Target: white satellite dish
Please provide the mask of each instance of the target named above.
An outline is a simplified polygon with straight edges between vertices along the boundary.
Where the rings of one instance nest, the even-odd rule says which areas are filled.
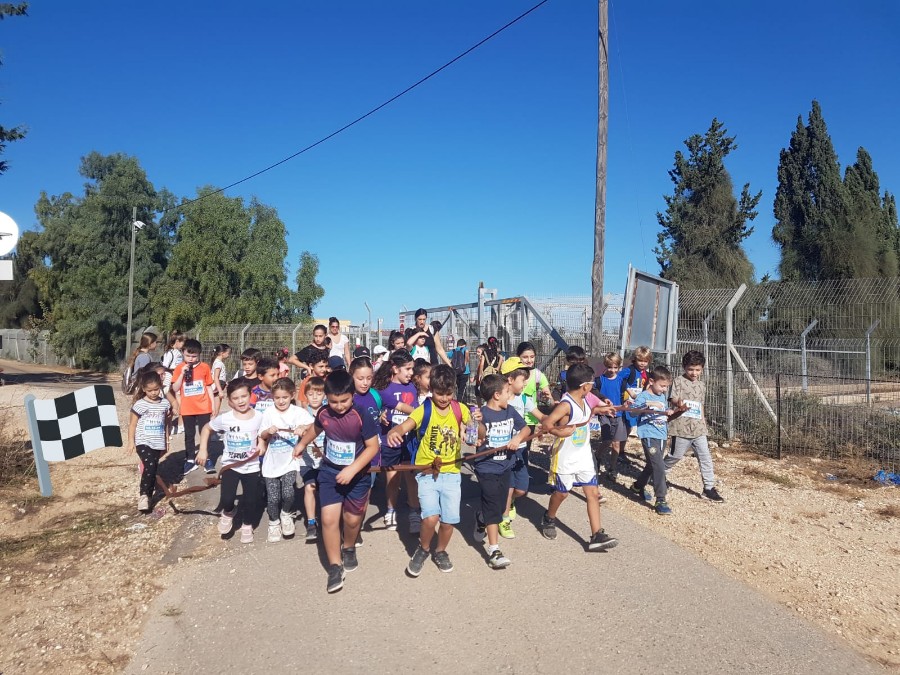
[[[11,217],[0,211],[0,256],[9,254],[15,247],[18,241],[19,235],[19,230],[15,222]]]

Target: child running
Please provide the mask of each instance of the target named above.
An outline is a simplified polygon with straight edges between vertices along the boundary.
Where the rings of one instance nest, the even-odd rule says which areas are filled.
[[[231,347],[223,342],[214,346],[213,360],[211,368],[214,387],[214,396],[216,406],[214,410],[214,416],[218,416],[222,403],[225,398],[225,391],[228,379],[225,361],[231,356]]]
[[[186,474],[200,467],[198,463],[194,461],[196,452],[196,433],[204,428],[210,421],[215,404],[212,392],[212,375],[208,364],[200,361],[202,346],[200,342],[194,339],[184,340],[183,361],[174,370],[172,388],[180,397],[180,411],[184,427],[185,459],[183,473]]]
[[[184,347],[186,339],[185,335],[180,331],[173,331],[167,336],[166,349],[161,359],[161,363],[167,370],[170,376],[169,383],[164,382],[164,387],[169,386],[174,378],[174,372],[178,365],[182,363],[184,359],[182,351]],[[177,416],[171,420],[170,432],[173,436],[179,433],[179,420]],[[184,432],[184,427],[181,425],[180,431]]]
[[[483,418],[479,428],[481,438],[477,452],[495,449],[494,453],[473,462],[473,466],[481,491],[480,511],[475,514],[475,538],[479,543],[484,541],[486,532],[488,540],[488,565],[494,569],[502,569],[510,565],[511,561],[499,549],[499,527],[508,503],[511,472],[519,446],[529,437],[530,431],[524,420],[514,408],[508,406],[510,392],[506,378],[498,374],[489,374],[481,381],[481,393],[486,402],[481,411]]]
[[[379,450],[378,427],[367,413],[353,404],[353,379],[347,371],[336,371],[327,376],[324,389],[329,405],[320,410],[313,425],[306,430],[295,447],[294,454],[297,458],[320,433],[325,433],[325,446],[318,479],[324,546],[328,561],[327,592],[332,593],[342,589],[345,573],[357,569],[358,565],[355,546],[369,497],[370,485],[368,471],[372,459]],[[341,521],[343,517],[343,547],[341,541]]]
[[[387,415],[381,426],[382,436],[381,467],[390,467],[411,459],[406,442],[396,447],[391,447],[386,444],[387,434],[395,427],[403,423],[417,406],[417,390],[411,382],[414,366],[412,356],[405,349],[397,349],[390,357],[389,364],[378,371],[372,385],[379,393]],[[384,525],[387,530],[393,531],[397,530],[396,508],[399,496],[401,478],[397,471],[386,471],[386,512],[383,518]],[[419,505],[415,493],[415,483],[413,477],[405,478],[409,494],[411,521],[416,518],[412,514],[417,513]],[[415,527],[415,523],[411,522],[411,526]]]
[[[325,440],[324,431],[305,447],[299,459],[299,471],[303,486],[304,512],[306,516],[306,542],[314,542],[318,539],[317,498],[316,484]],[[325,379],[320,377],[313,377],[306,380],[304,393],[307,403],[304,408],[314,420],[323,405],[325,398]]]
[[[168,437],[167,428],[172,406],[162,395],[162,381],[157,372],[151,370],[140,375],[138,387],[131,407],[127,447],[137,454],[142,464],[142,470],[139,487],[138,510],[146,513],[150,511],[150,501],[155,487],[159,461],[168,449]]]
[[[601,525],[600,504],[597,485],[597,476],[589,440],[589,422],[595,411],[585,402],[585,396],[593,388],[594,372],[587,364],[576,363],[567,370],[567,391],[551,413],[542,421],[541,432],[550,433],[557,437],[551,450],[551,463],[548,481],[555,489],[541,523],[541,532],[545,538],[552,540],[557,537],[556,518],[559,507],[566,498],[573,487],[582,486],[586,502],[591,535],[586,548],[590,551],[609,549],[617,545],[618,541],[606,533]]]
[[[624,454],[628,433],[625,420],[622,412],[617,411],[601,417],[601,446],[598,458],[598,466],[606,466],[605,478],[612,483],[616,483],[618,479],[618,458]],[[623,402],[623,386],[624,374],[621,369],[622,363],[621,356],[614,351],[604,356],[605,372],[595,379],[595,385],[601,399],[606,399],[614,406],[621,406]]]
[[[272,395],[272,388],[274,384],[279,378],[278,363],[273,359],[265,358],[261,358],[257,364],[256,368],[256,372],[259,379],[259,383],[251,388],[251,406],[260,412],[263,413],[273,406]]]
[[[292,513],[299,460],[292,455],[300,435],[314,422],[313,417],[305,410],[293,405],[296,385],[288,378],[279,378],[272,386],[272,406],[263,412],[260,435],[263,442],[260,451],[263,456],[262,475],[266,484],[268,524],[267,541],[273,543],[280,541],[284,537],[293,537],[295,532],[294,519]]]
[[[622,370],[622,394],[623,404],[633,400],[647,387],[648,377],[648,369],[652,360],[652,352],[649,347],[639,346],[634,351],[631,358],[631,365]],[[627,411],[624,417],[629,436],[636,435],[637,418]],[[619,457],[624,460],[624,453]]]
[[[353,351],[356,355],[350,364],[349,371],[354,383],[354,391],[353,400],[354,404],[366,412],[378,427],[382,409],[382,403],[379,393],[371,387],[374,374],[373,366],[369,357],[360,355],[369,351],[364,347],[358,347]],[[378,466],[380,462],[380,449],[372,461],[372,466]],[[373,488],[377,474],[371,473],[370,480]],[[356,543],[357,547],[362,545],[362,539],[361,534]]]
[[[472,419],[467,408],[453,399],[456,382],[456,372],[449,366],[442,364],[431,369],[431,397],[413,411],[410,417],[387,434],[387,445],[399,448],[407,435],[417,430],[419,444],[414,463],[426,468],[439,456],[441,460],[440,472],[436,479],[428,470],[416,474],[422,519],[419,544],[407,566],[407,572],[414,577],[419,576],[429,555],[441,572],[452,572],[453,566],[446,550],[456,524],[460,522],[461,481],[460,470],[462,430]],[[432,543],[437,532],[437,542],[432,554]]]
[[[256,459],[258,455],[258,438],[263,415],[250,406],[250,388],[245,380],[238,378],[229,383],[226,390],[230,410],[211,421],[203,427],[200,438],[200,449],[197,457],[199,462],[205,462],[208,458],[208,443],[212,431],[224,434],[220,492],[220,500],[216,510],[221,512],[218,523],[218,532],[224,536],[232,531],[235,515],[235,502],[239,483],[242,489],[241,506],[241,543],[252,543],[254,539],[252,520],[252,510],[258,499],[260,463]]]

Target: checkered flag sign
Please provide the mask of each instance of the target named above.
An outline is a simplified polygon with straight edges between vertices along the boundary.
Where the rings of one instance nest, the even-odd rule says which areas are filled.
[[[113,388],[108,385],[97,385],[84,388],[55,399],[35,400],[34,406],[37,428],[44,458],[48,462],[68,460],[96,449],[110,446],[121,447],[123,443],[115,403]]]

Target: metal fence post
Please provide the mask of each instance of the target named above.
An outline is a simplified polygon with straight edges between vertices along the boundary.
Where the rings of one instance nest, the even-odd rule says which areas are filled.
[[[813,319],[809,325],[801,332],[801,364],[802,386],[802,391],[807,394],[808,386],[808,367],[806,341],[807,336],[812,329],[817,325],[818,321],[817,319]]]
[[[780,373],[776,373],[775,379],[776,397],[776,457],[779,461],[782,457],[782,435],[781,412],[781,392]]]
[[[871,337],[875,329],[879,326],[880,320],[876,318],[866,332],[866,401],[867,405],[871,405]]]
[[[378,318],[377,323],[377,327],[378,331],[377,336],[377,344],[382,345],[382,336],[383,318]]]
[[[245,349],[245,337],[246,331],[250,328],[252,324],[248,323],[242,330],[240,336],[240,349],[242,354]]]
[[[734,344],[733,328],[734,320],[734,309],[747,288],[746,284],[742,283],[726,306],[726,367],[726,433],[729,440],[734,439],[734,377],[732,351]]]
[[[704,319],[702,325],[703,334],[704,350],[704,355],[708,361],[710,361],[709,344],[709,322],[713,316],[714,312],[709,312]]]
[[[520,300],[519,303],[520,314],[521,330],[521,341],[525,342],[529,340],[529,329],[527,309],[527,305]]]

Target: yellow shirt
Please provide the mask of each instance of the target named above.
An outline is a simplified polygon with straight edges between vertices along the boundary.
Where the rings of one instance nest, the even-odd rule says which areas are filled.
[[[423,422],[425,408],[425,404],[419,406],[410,414],[409,419],[414,422],[420,442],[415,460],[415,465],[430,465],[436,456],[440,456],[443,463],[441,467],[441,473],[459,473],[461,465],[459,461],[461,454],[461,434],[470,420],[470,414],[467,406],[460,404],[461,424],[458,423],[451,404],[446,410],[442,412],[432,401],[430,419],[423,435],[418,432]]]

